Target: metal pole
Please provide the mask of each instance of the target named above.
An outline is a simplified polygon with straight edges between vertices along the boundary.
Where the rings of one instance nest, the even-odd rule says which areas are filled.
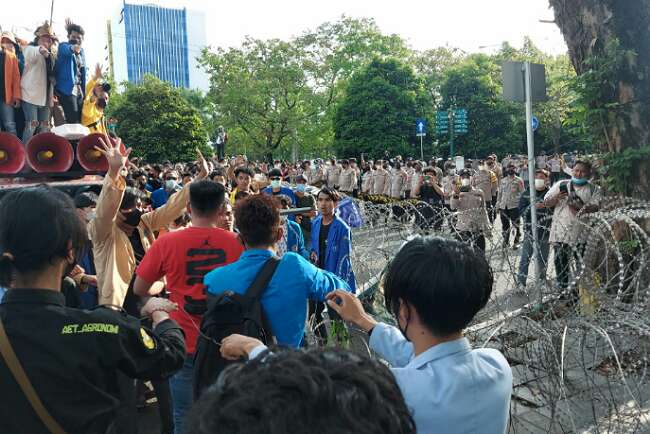
[[[424,135],[420,134],[420,145],[421,157],[421,161],[424,161],[423,154],[423,136]]]
[[[52,19],[53,21],[53,14],[54,0],[51,0],[51,7],[50,22],[50,26],[53,26]]]
[[[450,141],[450,156],[452,159],[455,155],[454,142],[454,106],[451,106],[449,112],[448,117],[449,121]]]
[[[531,232],[533,243],[533,263],[534,275],[536,279],[541,268],[537,231],[536,193],[535,185],[534,181],[535,177],[535,164],[534,141],[534,134],[532,126],[532,96],[531,69],[530,62],[524,62],[524,68],[525,92],[526,120],[527,143],[528,157],[529,185],[530,195]]]

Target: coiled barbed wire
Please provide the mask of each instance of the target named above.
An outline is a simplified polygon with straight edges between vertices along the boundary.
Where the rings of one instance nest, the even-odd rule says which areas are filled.
[[[557,284],[554,264],[555,246],[551,247],[540,278],[534,276],[532,258],[525,286],[516,284],[521,248],[505,243],[498,215],[486,234],[485,255],[493,269],[495,284],[491,300],[465,332],[475,347],[485,346],[500,349],[513,368],[514,384],[511,411],[511,433],[639,433],[650,432],[650,244],[650,202],[618,197],[604,200],[599,211],[589,214],[578,214],[578,222],[571,228],[582,231],[579,242],[571,246],[569,281],[566,289]],[[379,319],[389,322],[393,319],[384,306],[380,286],[380,275],[400,247],[414,235],[433,235],[462,239],[455,226],[461,215],[441,207],[434,207],[416,200],[376,203],[359,199],[356,204],[364,222],[363,226],[353,230],[353,267],[364,304]],[[362,335],[353,333],[351,347],[367,353],[368,349]],[[539,228],[549,224],[548,218],[538,221]]]

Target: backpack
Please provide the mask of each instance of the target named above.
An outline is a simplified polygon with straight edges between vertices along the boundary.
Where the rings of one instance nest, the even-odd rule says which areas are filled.
[[[261,303],[262,296],[280,262],[280,258],[272,256],[262,267],[244,295],[239,294],[232,291],[225,291],[217,296],[209,296],[208,308],[202,319],[194,359],[193,386],[194,400],[198,399],[203,391],[215,382],[222,371],[229,365],[235,362],[224,359],[220,353],[220,341],[231,334],[240,334],[256,338],[260,340],[267,345],[274,343],[273,332],[263,310]]]

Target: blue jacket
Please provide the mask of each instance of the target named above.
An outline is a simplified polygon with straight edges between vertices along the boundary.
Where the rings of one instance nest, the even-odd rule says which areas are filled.
[[[309,260],[309,251],[305,247],[305,243],[303,234],[300,225],[291,220],[287,220],[288,233],[287,236],[287,252],[291,252],[296,253],[308,260]]]
[[[56,91],[64,95],[71,95],[73,89],[75,78],[75,66],[74,53],[72,49],[72,45],[67,42],[64,42],[59,45],[57,57],[55,65],[56,85],[55,87]],[[84,96],[86,89],[86,66],[85,53],[82,47],[81,54],[80,52],[83,64],[80,70],[81,78],[81,86],[82,96]]]
[[[152,192],[151,196],[152,206],[155,209],[159,208],[167,203],[169,196],[167,192],[164,187],[162,187]]]
[[[337,275],[346,281],[354,293],[356,293],[356,285],[355,278],[351,263],[351,255],[352,251],[351,242],[351,229],[340,217],[335,216],[328,233],[325,263],[325,270],[329,271]],[[311,243],[311,251],[319,255],[319,236],[322,223],[322,216],[318,215],[312,222]]]
[[[303,339],[307,313],[307,300],[324,301],[326,294],[336,289],[350,290],[346,283],[333,274],[319,269],[308,261],[297,254],[289,252],[283,256],[268,286],[262,296],[261,303],[267,316],[278,344],[298,348]],[[251,249],[244,252],[236,262],[215,269],[207,274],[204,279],[207,292],[212,295],[219,295],[228,289],[240,294],[244,294],[261,268],[272,254],[269,250]]]
[[[284,195],[288,196],[291,200],[292,202],[292,206],[296,207],[295,206],[296,202],[296,198],[294,192],[289,188],[285,187],[281,187],[279,192],[276,194],[280,195]],[[269,186],[262,190],[262,193],[273,196],[273,191],[272,187]]]

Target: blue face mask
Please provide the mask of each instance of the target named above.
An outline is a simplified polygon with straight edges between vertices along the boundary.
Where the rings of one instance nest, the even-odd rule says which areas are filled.
[[[574,184],[578,186],[582,186],[586,184],[589,181],[585,178],[578,178],[572,177],[571,182]]]
[[[296,187],[296,191],[299,192],[304,193],[306,190],[306,185],[304,184],[297,184]]]

